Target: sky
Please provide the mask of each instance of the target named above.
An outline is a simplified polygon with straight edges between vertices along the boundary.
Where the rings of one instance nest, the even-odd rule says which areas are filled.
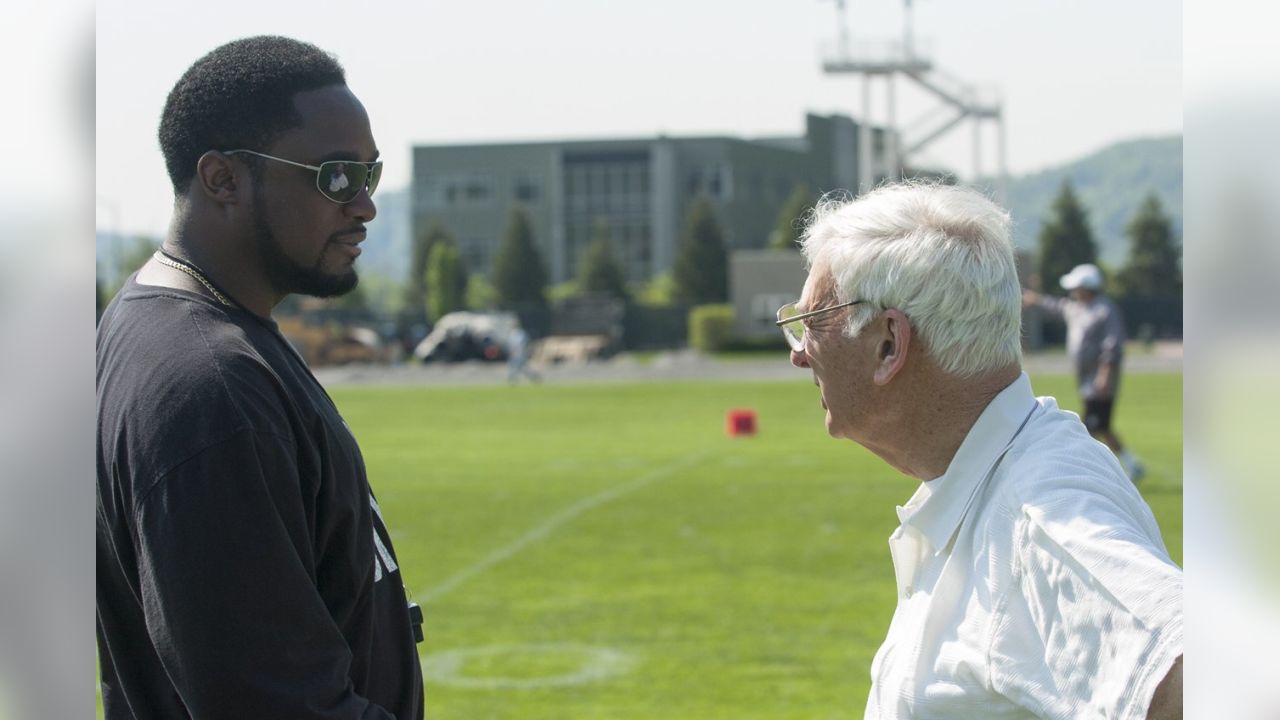
[[[103,0],[97,4],[96,226],[101,230],[161,236],[167,227],[172,198],[154,132],[168,91],[193,60],[226,41],[255,34],[283,34],[307,40],[335,53],[347,70],[349,85],[365,104],[385,162],[383,188],[398,189],[409,185],[413,144],[710,134],[749,137],[803,134],[805,112],[862,116],[862,80],[853,76],[823,74],[822,48],[835,48],[839,16],[834,0],[552,0],[385,3],[277,3],[231,0],[198,6],[150,0]],[[1017,175],[1069,161],[1119,140],[1182,132],[1182,7],[1163,0],[915,0],[911,11],[915,41],[941,70],[1002,99],[1009,171]],[[898,41],[904,34],[904,10],[901,0],[847,0],[846,24],[852,43]],[[967,178],[974,171],[973,126],[966,122],[927,148],[916,164],[947,167]],[[900,125],[943,111],[938,100],[901,78],[895,84]],[[980,130],[980,171],[995,171],[995,126]],[[886,122],[886,83],[872,83],[871,122]]]

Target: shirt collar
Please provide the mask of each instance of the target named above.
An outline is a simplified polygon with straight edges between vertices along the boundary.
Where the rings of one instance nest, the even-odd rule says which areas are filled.
[[[1027,419],[1035,401],[1028,376],[1022,372],[1019,377],[993,398],[969,431],[943,476],[923,483],[906,505],[896,508],[902,525],[916,528],[927,538],[936,553],[945,550],[959,527],[973,499],[996,461]]]

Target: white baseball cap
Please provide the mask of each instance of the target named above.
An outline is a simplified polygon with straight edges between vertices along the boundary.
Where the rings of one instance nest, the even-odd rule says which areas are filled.
[[[1080,288],[1098,291],[1103,285],[1102,273],[1096,265],[1090,264],[1082,264],[1076,266],[1067,274],[1060,278],[1060,285],[1068,291]]]

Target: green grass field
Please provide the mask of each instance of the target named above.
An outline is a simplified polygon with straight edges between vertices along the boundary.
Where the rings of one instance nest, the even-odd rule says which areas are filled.
[[[425,607],[427,716],[430,720],[849,718],[861,717],[869,682],[869,664],[893,613],[894,579],[886,539],[896,525],[895,509],[917,486],[854,444],[826,437],[816,389],[799,373],[795,382],[424,388],[339,388],[332,393],[361,444],[372,481],[390,527],[410,594]],[[1182,558],[1182,375],[1129,375],[1116,420],[1117,428],[1146,461],[1150,472],[1143,486],[1175,560]],[[759,416],[759,436],[733,439],[724,434],[725,412],[733,407],[752,407]],[[1037,395],[1056,394],[1069,409],[1076,407],[1070,379],[1064,376],[1032,378]]]
[[[566,718],[860,718],[869,684],[868,667],[893,612],[894,583],[886,539],[897,524],[893,507],[909,498],[916,485],[853,444],[826,437],[816,388],[800,377],[793,383],[713,383],[406,389],[343,389],[333,393],[364,449],[371,477],[393,531],[406,583],[426,611],[428,717],[438,720]],[[1181,563],[1181,375],[1130,375],[1116,420],[1117,427],[1148,464],[1150,474],[1143,486],[1175,559]],[[735,406],[757,410],[761,434],[732,440],[724,432],[724,413]],[[1058,395],[1069,409],[1076,405],[1068,377],[1035,378],[1036,393]]]

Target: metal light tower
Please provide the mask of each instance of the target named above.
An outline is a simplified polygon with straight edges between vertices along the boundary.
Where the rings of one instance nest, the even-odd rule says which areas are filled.
[[[981,175],[982,146],[980,133],[983,121],[994,120],[997,132],[996,162],[998,201],[1005,204],[1007,172],[1002,104],[999,98],[984,98],[975,87],[937,69],[928,56],[927,48],[920,49],[913,36],[912,0],[904,0],[904,28],[901,42],[864,40],[851,47],[847,31],[844,0],[835,0],[838,20],[838,44],[835,52],[826,54],[823,60],[823,71],[827,74],[853,74],[862,76],[862,114],[859,127],[858,177],[859,193],[871,187],[877,174],[894,179],[901,177],[902,169],[912,157],[966,119],[973,120],[973,172],[975,179]],[[941,105],[903,128],[898,128],[895,80],[900,73],[942,101]],[[877,77],[884,77],[886,90],[885,149],[881,168],[874,167],[871,126],[871,81]]]

